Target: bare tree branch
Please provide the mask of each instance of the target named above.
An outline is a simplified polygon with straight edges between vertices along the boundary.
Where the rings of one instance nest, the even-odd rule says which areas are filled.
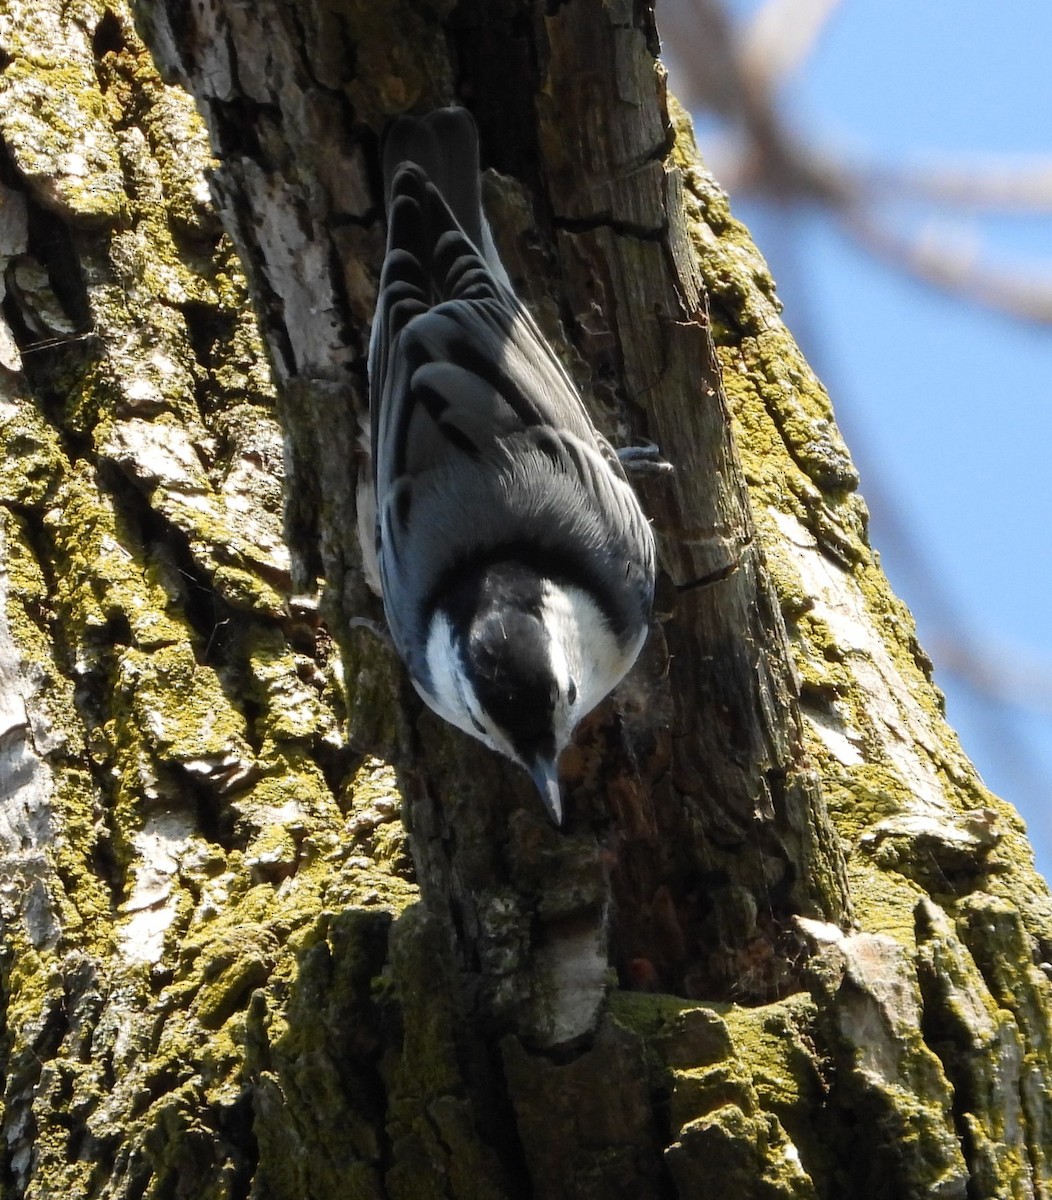
[[[731,125],[733,136],[722,143],[717,174],[732,193],[754,194],[780,206],[815,204],[825,209],[868,251],[925,282],[1018,319],[1052,324],[1052,270],[1025,271],[996,263],[972,248],[962,251],[961,240],[929,237],[929,223],[911,218],[915,232],[897,232],[887,216],[887,205],[904,201],[971,214],[1052,213],[1052,159],[1040,155],[1028,160],[988,158],[929,166],[865,164],[824,147],[814,133],[798,131],[778,99],[779,87],[804,64],[839,5],[833,0],[769,0],[745,29],[737,30],[721,0],[672,0],[665,21],[671,33],[666,46],[677,68],[676,81],[690,107],[712,109]]]

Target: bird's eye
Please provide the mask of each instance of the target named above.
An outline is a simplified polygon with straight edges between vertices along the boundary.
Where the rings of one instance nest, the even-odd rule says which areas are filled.
[[[575,682],[571,680],[568,685],[567,694],[568,702],[572,705],[576,702],[577,694],[577,688]]]

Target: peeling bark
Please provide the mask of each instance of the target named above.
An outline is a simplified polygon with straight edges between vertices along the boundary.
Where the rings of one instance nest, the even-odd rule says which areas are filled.
[[[698,157],[688,122],[665,92],[650,9],[617,3],[193,4],[140,0],[135,16],[168,82],[161,82],[122,2],[12,0],[0,18],[0,388],[0,1059],[4,1063],[0,1189],[5,1197],[689,1197],[1045,1197],[1052,1191],[1050,1095],[1052,908],[1015,813],[985,790],[947,726],[909,615],[891,594],[866,540],[866,512],[827,398],[784,328],[768,272]],[[516,772],[420,709],[389,649],[351,620],[378,614],[363,585],[354,533],[355,453],[365,398],[364,355],[383,241],[373,157],[386,116],[459,98],[469,101],[482,127],[488,205],[507,266],[613,441],[656,440],[677,470],[641,488],[662,549],[659,612],[641,663],[565,756],[570,826],[555,832]]]

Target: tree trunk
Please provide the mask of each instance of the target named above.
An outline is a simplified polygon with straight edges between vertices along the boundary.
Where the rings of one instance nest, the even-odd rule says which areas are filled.
[[[1028,1198],[1052,1194],[1052,906],[1015,813],[985,790],[947,725],[909,614],[893,597],[866,540],[866,513],[826,396],[782,325],[768,272],[699,159],[687,120],[666,95],[651,10],[620,0],[316,4],[138,0],[139,25],[169,83],[161,83],[121,1],[10,0],[0,19],[0,254],[4,261],[0,364],[0,879],[4,1198],[405,1198]],[[362,581],[353,510],[365,352],[383,240],[374,151],[386,117],[463,98],[479,117],[489,207],[507,267],[615,443],[653,439],[677,469],[640,486],[662,553],[658,613],[641,663],[564,756],[569,827],[552,829],[526,778],[422,709],[388,646],[352,619],[380,616]]]

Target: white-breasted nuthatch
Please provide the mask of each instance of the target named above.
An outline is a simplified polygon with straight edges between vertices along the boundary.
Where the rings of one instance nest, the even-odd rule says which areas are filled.
[[[483,215],[477,128],[466,109],[451,108],[392,121],[384,135],[383,170],[388,233],[369,358],[376,553],[386,615],[393,641],[418,692],[435,713],[527,769],[557,825],[563,817],[556,762],[578,723],[625,677],[645,642],[654,587],[655,553],[652,532],[614,450],[593,425],[571,380],[511,286]]]

